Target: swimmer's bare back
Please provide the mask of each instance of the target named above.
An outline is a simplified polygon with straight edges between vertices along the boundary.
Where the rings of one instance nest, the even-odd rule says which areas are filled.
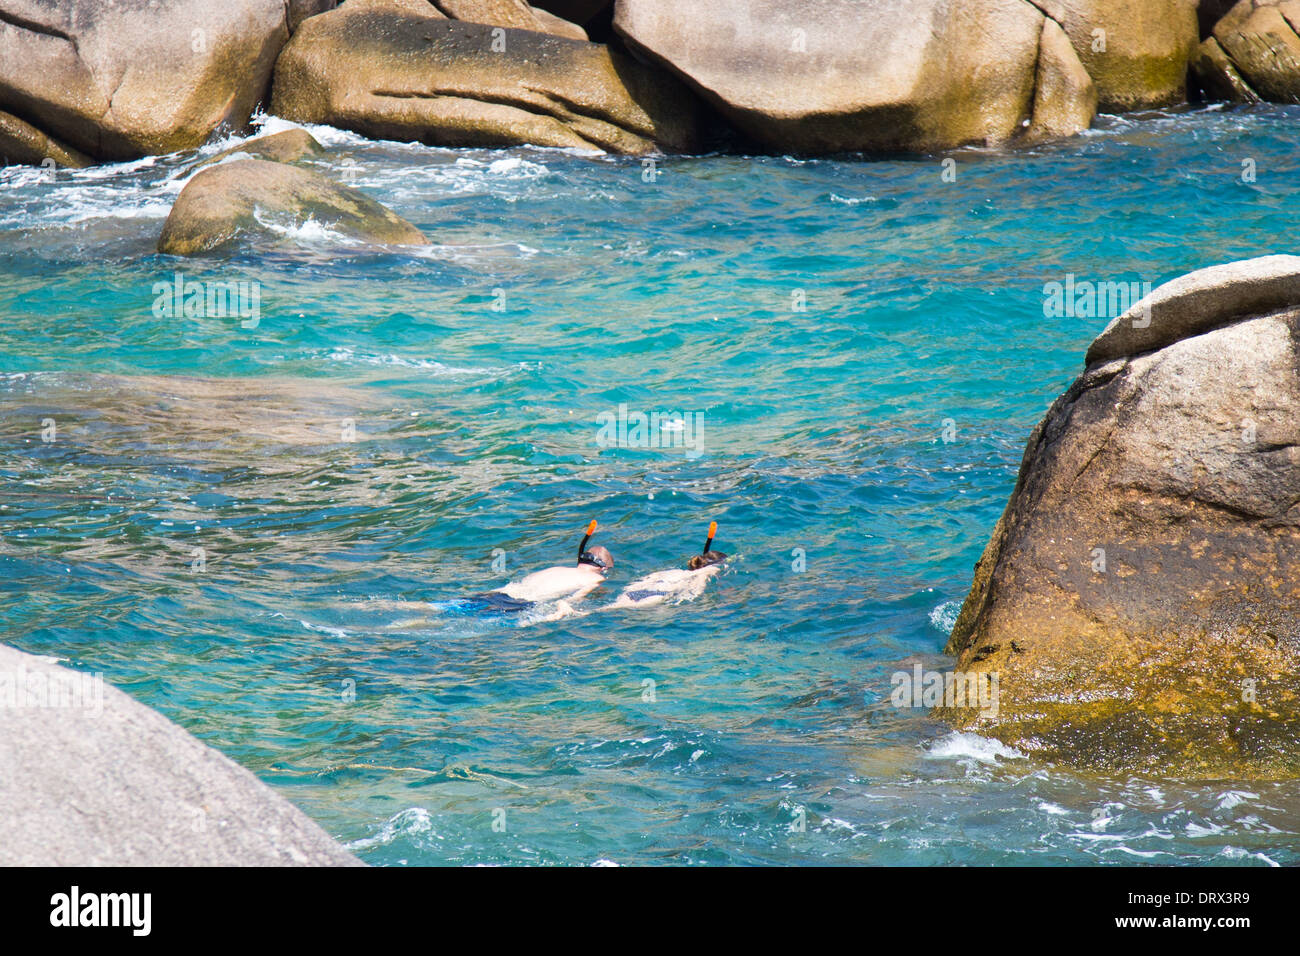
[[[599,546],[587,549],[588,542],[597,529],[597,520],[591,520],[578,548],[577,562],[575,566],[555,566],[526,576],[501,588],[499,592],[515,600],[537,603],[545,603],[564,600],[580,600],[603,583],[606,574],[614,565],[613,557],[607,549]]]
[[[617,608],[643,608],[661,605],[668,602],[679,603],[693,600],[702,594],[710,578],[720,570],[716,565],[695,570],[672,569],[656,572],[629,584],[610,607]]]
[[[585,566],[573,567],[552,567],[528,575],[499,589],[501,593],[517,600],[540,603],[562,600],[580,600],[604,583],[604,575]]]

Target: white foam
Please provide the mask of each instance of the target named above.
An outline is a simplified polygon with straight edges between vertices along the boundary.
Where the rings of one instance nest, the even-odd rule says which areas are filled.
[[[518,157],[510,157],[493,161],[487,165],[486,170],[490,175],[503,175],[514,174],[508,178],[519,179],[529,179],[538,178],[549,174],[550,170],[545,165],[530,162]]]
[[[1234,860],[1256,859],[1271,867],[1280,867],[1280,864],[1261,852],[1252,852],[1239,848],[1231,846],[1221,848],[1219,856]]]
[[[432,817],[426,809],[419,807],[412,807],[401,811],[382,824],[378,832],[373,836],[356,840],[345,845],[349,849],[356,850],[378,845],[388,845],[400,836],[428,833],[432,831]]]
[[[157,190],[125,189],[120,186],[104,184],[82,184],[57,180],[53,189],[35,202],[16,208],[14,214],[0,218],[0,225],[28,227],[33,224],[61,226],[76,225],[94,219],[158,219],[167,217],[171,208],[171,200]]]
[[[436,360],[410,357],[393,354],[359,353],[349,348],[341,347],[329,351],[322,356],[327,360],[352,365],[387,366],[428,371],[438,376],[447,375],[496,375],[509,374],[523,370],[532,370],[539,367],[536,363],[521,363],[506,367],[461,367],[451,366]]]
[[[252,123],[259,127],[256,133],[247,138],[269,135],[294,129],[303,129],[309,133],[324,146],[345,146],[368,145],[373,142],[357,134],[328,125],[304,124],[286,120],[271,114],[260,113],[253,117]]]
[[[1246,791],[1227,791],[1222,796],[1216,808],[1221,811],[1227,811],[1251,800],[1259,800],[1259,794]]]
[[[253,215],[258,223],[272,232],[301,242],[332,243],[355,243],[354,239],[331,229],[312,217],[300,222],[295,220],[278,220],[274,217],[263,212],[260,207],[255,207]]]
[[[411,257],[450,262],[476,261],[486,258],[513,258],[528,259],[538,254],[540,250],[519,242],[502,242],[496,243],[451,245],[433,244],[410,249]]]
[[[149,155],[142,158],[114,163],[100,163],[82,168],[62,170],[56,175],[82,181],[93,181],[105,179],[113,179],[124,173],[130,173],[155,166],[160,159],[168,158],[165,156]]]
[[[1025,754],[998,741],[971,732],[955,732],[935,741],[926,752],[927,756],[934,759],[972,759],[985,764],[996,765],[1000,759],[1028,759]]]
[[[15,189],[30,186],[38,185],[46,181],[47,171],[39,167],[31,166],[9,166],[0,168],[0,183],[7,188]]]
[[[305,629],[316,632],[328,634],[335,637],[345,638],[350,636],[347,631],[339,628],[334,628],[326,626],[316,625],[304,620],[298,621]]]
[[[948,601],[937,606],[929,613],[929,621],[937,629],[945,634],[950,635],[960,613],[962,603],[957,601]]]
[[[1108,852],[1112,851],[1125,853],[1143,859],[1152,859],[1161,856],[1165,856],[1170,855],[1163,851],[1142,851],[1124,846],[1118,846],[1105,851]]]
[[[1100,832],[1104,831],[1110,823],[1114,822],[1115,817],[1110,814],[1112,810],[1122,811],[1124,808],[1122,804],[1108,803],[1101,809],[1101,813],[1094,812],[1090,827],[1095,832]]]

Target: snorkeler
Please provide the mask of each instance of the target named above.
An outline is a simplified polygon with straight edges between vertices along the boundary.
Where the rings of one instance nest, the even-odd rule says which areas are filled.
[[[577,602],[603,583],[606,573],[615,565],[611,553],[603,547],[586,548],[598,525],[592,519],[579,546],[576,565],[551,567],[531,574],[497,589],[439,602],[382,602],[393,609],[420,610],[426,613],[467,616],[481,620],[502,619],[524,624],[534,624],[587,613],[574,608],[569,602]],[[427,622],[428,618],[417,618],[394,625],[404,627]]]
[[[641,608],[655,606],[671,600],[675,603],[695,599],[703,592],[709,580],[720,571],[728,555],[711,549],[717,528],[717,521],[710,524],[706,541],[700,554],[694,555],[688,560],[686,569],[669,569],[657,572],[632,582],[609,607],[614,608]]]
[[[602,584],[608,571],[614,567],[614,559],[606,548],[599,546],[587,549],[587,544],[597,527],[597,522],[592,519],[579,546],[576,567],[556,566],[532,573],[517,581],[479,597],[505,598],[522,606],[555,601],[571,601],[581,599]]]

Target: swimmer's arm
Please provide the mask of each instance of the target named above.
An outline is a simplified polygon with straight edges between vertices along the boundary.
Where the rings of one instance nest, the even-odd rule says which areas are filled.
[[[584,617],[602,608],[595,608],[577,609],[573,607],[565,599],[557,602],[555,609],[552,613],[538,619],[535,623],[547,623],[571,617]]]
[[[710,579],[720,572],[720,568],[715,565],[700,569],[694,572],[686,587],[685,591],[691,598],[698,597],[706,588]]]
[[[575,601],[582,600],[603,584],[603,581],[596,581],[590,585],[568,596],[565,600],[570,601]]]

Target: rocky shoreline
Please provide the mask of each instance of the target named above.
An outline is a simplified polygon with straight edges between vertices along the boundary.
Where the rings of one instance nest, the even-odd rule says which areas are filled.
[[[697,150],[707,144],[808,154],[850,151],[919,151],[1038,142],[1088,129],[1096,115],[1210,100],[1296,102],[1300,97],[1300,5],[1292,0],[979,0],[823,0],[795,5],[778,0],[722,0],[706,5],[676,0],[345,0],[237,0],[216,6],[196,0],[127,0],[111,5],[79,0],[53,8],[6,0],[0,3],[0,154],[7,162],[75,166],[194,149],[219,132],[243,129],[259,104],[289,121],[329,124],[370,136],[446,146],[563,146],[619,153]]]
[[[75,167],[196,149],[217,136],[246,130],[258,108],[295,123],[328,125],[372,138],[450,147],[541,146],[630,155],[722,149],[800,154],[934,152],[965,146],[1024,146],[1067,137],[1090,127],[1099,113],[1174,106],[1198,99],[1300,102],[1300,2],[1244,0],[1227,8],[1220,0],[968,0],[824,0],[795,6],[780,0],[722,0],[705,6],[675,0],[371,0],[239,0],[216,7],[194,0],[128,0],[108,6],[81,0],[53,9],[0,0],[0,162]],[[159,243],[159,251],[179,255],[210,255],[244,234],[267,233],[251,213],[253,205],[298,224],[306,220],[362,243],[423,244],[414,226],[321,171],[247,167],[248,183],[234,173],[202,172],[186,187]],[[319,150],[307,144],[277,152],[260,140],[238,149],[266,162],[298,162]]]

